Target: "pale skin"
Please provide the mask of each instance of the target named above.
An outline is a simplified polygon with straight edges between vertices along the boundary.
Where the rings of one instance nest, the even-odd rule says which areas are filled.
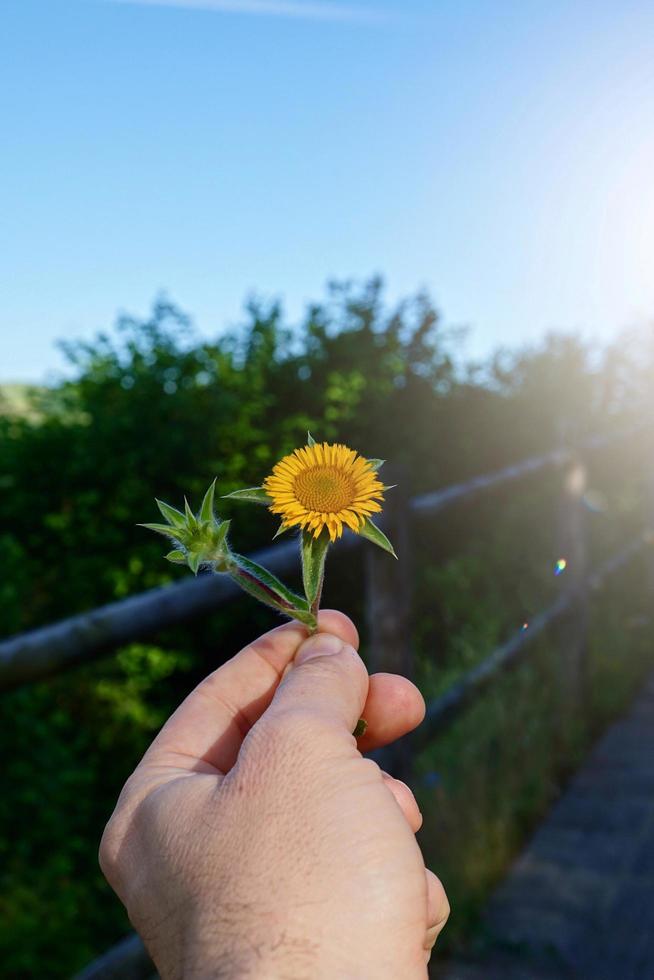
[[[163,980],[245,980],[250,977],[274,980],[425,980],[430,951],[449,914],[447,898],[438,878],[426,868],[414,835],[422,819],[411,790],[360,753],[388,743],[417,726],[424,715],[424,701],[415,686],[401,676],[368,673],[357,652],[358,636],[352,621],[337,611],[322,611],[317,634],[310,638],[301,625],[292,622],[265,634],[205,679],[171,716],[124,787],[101,841],[100,866],[145,942]],[[370,727],[358,743],[351,734],[360,716]]]

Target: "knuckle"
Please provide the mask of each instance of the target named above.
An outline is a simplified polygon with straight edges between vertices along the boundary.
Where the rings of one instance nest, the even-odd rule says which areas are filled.
[[[275,712],[274,716],[265,718],[252,730],[249,737],[250,747],[257,755],[262,754],[266,760],[267,767],[274,766],[278,762],[287,762],[299,754],[306,744],[310,729],[310,719],[307,712],[294,710]]]
[[[320,720],[314,711],[301,705],[296,705],[292,707],[278,709],[271,718],[271,726],[273,738],[291,743],[305,741]]]
[[[300,706],[295,706],[291,709],[280,709],[270,720],[270,741],[277,750],[285,754],[304,756],[316,746],[324,747],[326,738],[334,734],[335,727],[334,722],[314,710]]]
[[[365,776],[366,780],[372,783],[384,782],[384,776],[390,779],[392,778],[382,770],[377,762],[372,758],[368,756],[361,758],[358,762],[359,769]]]
[[[98,857],[100,868],[106,879],[112,884],[117,879],[119,871],[119,864],[120,846],[122,838],[122,834],[119,830],[115,816],[112,816],[105,827],[99,846]]]
[[[316,755],[325,755],[325,747],[334,731],[334,723],[310,710],[300,707],[282,708],[261,719],[248,735],[239,758],[239,769],[242,775],[257,782],[263,779],[276,778],[283,774],[284,778],[299,770],[310,770],[315,767]]]
[[[433,883],[434,900],[436,908],[436,919],[438,925],[444,925],[450,914],[450,904],[444,887],[440,879],[434,874],[432,879]]]
[[[125,785],[113,812],[106,824],[99,844],[98,859],[101,871],[111,886],[116,890],[118,884],[122,877],[122,866],[124,862],[124,846],[133,818],[133,808],[130,790],[132,776]]]

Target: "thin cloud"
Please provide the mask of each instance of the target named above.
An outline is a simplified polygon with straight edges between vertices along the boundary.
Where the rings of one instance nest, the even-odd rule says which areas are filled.
[[[311,0],[109,0],[109,2],[136,6],[165,7],[183,10],[193,10],[210,11],[220,13],[256,15],[310,19],[315,20],[349,22],[377,22],[387,19],[383,13],[365,7]]]

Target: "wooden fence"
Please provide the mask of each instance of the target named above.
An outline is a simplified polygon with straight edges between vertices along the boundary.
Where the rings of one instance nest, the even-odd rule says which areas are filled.
[[[534,640],[557,621],[565,621],[566,656],[562,661],[564,695],[577,702],[584,699],[587,652],[588,594],[634,557],[652,538],[652,530],[646,528],[597,569],[589,571],[584,495],[586,490],[586,461],[589,455],[618,442],[649,434],[649,426],[591,438],[575,449],[558,449],[449,487],[408,499],[402,483],[385,508],[384,527],[402,555],[402,564],[391,562],[377,549],[367,548],[364,581],[370,670],[412,674],[410,569],[412,533],[417,522],[482,494],[547,470],[558,470],[562,473],[557,552],[567,558],[566,586],[551,606],[530,619],[529,628],[519,630],[475,667],[463,675],[450,689],[427,705],[426,718],[418,732],[377,754],[384,768],[406,778],[411,754],[428,743],[475,702],[499,675],[524,661]],[[210,614],[242,594],[236,585],[224,577],[206,575],[165,586],[0,642],[0,692],[33,682],[103,656],[123,644],[148,637],[167,627]],[[138,937],[129,936],[80,973],[75,980],[139,980],[152,976],[152,966]],[[291,570],[297,563],[297,544],[291,541],[258,551],[252,557],[280,575]],[[337,544],[337,553],[360,546],[361,540],[352,534]],[[654,466],[646,477],[650,479],[650,521],[654,529]]]

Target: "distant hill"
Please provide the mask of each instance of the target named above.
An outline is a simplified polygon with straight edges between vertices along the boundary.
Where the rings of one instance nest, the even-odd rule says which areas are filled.
[[[0,383],[0,415],[5,415],[9,414],[14,415],[29,416],[34,414],[30,407],[29,396],[31,392],[38,390],[39,386],[19,383]]]

